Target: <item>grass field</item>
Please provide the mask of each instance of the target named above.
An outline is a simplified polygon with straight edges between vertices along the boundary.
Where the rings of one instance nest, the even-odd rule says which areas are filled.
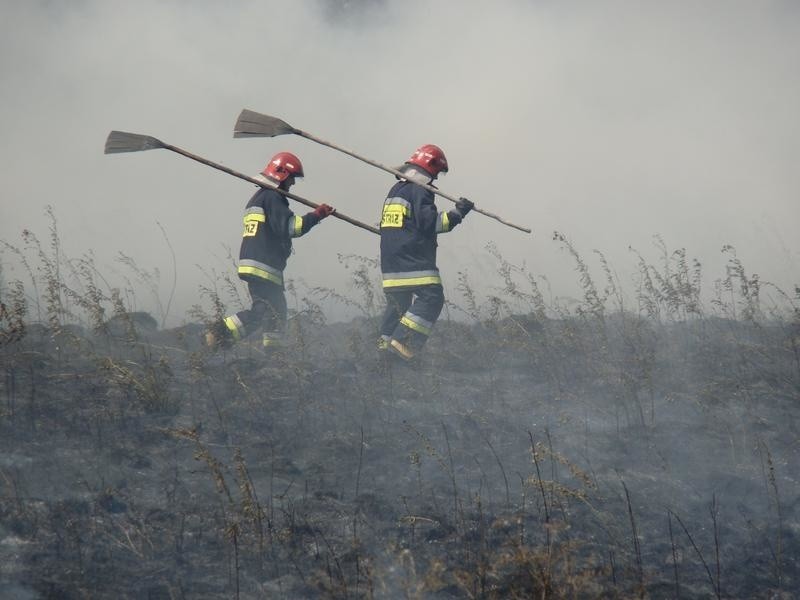
[[[29,233],[23,250],[5,243],[4,257],[25,262],[28,281],[3,281],[0,337],[0,597],[22,598],[792,598],[800,584],[800,299],[750,275],[728,247],[728,268],[711,291],[701,290],[701,269],[683,250],[667,251],[655,266],[640,256],[632,293],[625,293],[601,256],[597,277],[565,236],[554,237],[575,260],[580,298],[568,304],[543,292],[541,278],[507,262],[491,247],[498,267],[497,294],[481,300],[464,273],[419,363],[411,366],[385,360],[374,350],[381,293],[373,286],[375,261],[349,256],[356,294],[347,300],[363,315],[346,322],[328,323],[317,302],[333,290],[288,290],[296,311],[289,321],[287,348],[269,355],[250,341],[214,354],[199,345],[204,324],[230,304],[229,281],[203,291],[202,300],[182,327],[163,328],[163,315],[137,312],[127,294],[107,285],[90,258],[66,261],[54,230],[44,245]],[[147,289],[153,278],[130,261],[132,276]]]

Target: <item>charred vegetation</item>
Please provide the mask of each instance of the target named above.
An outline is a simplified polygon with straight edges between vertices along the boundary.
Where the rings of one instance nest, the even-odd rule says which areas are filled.
[[[119,255],[132,280],[121,289],[108,285],[90,254],[75,260],[62,255],[54,217],[47,244],[25,231],[22,248],[4,243],[4,253],[27,268],[28,280],[2,280],[0,307],[0,594],[12,597],[219,598],[645,598],[789,598],[800,583],[800,489],[798,468],[800,395],[800,291],[784,292],[748,273],[729,246],[727,271],[706,294],[700,265],[657,239],[661,260],[651,265],[639,253],[632,294],[626,292],[601,253],[598,277],[569,240],[557,232],[553,238],[574,258],[581,297],[574,299],[552,298],[545,279],[507,262],[493,246],[499,277],[488,297],[477,293],[464,272],[418,365],[390,363],[376,354],[374,344],[380,300],[372,258],[341,256],[354,284],[352,293],[289,286],[294,308],[287,347],[268,354],[254,342],[211,354],[200,345],[202,332],[240,292],[229,278],[206,287],[189,324],[165,328],[170,302],[158,303],[159,315],[137,309],[134,288],[156,296],[158,276]],[[345,323],[328,323],[319,302],[333,297],[355,308],[362,315]]]

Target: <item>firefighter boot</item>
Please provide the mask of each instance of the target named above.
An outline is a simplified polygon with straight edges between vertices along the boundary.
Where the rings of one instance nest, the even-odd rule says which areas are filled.
[[[392,339],[389,343],[389,349],[396,355],[402,358],[406,361],[409,361],[413,359],[415,355],[415,353],[410,346],[402,342],[395,339]]]
[[[390,343],[391,337],[387,335],[381,335],[377,341],[377,351],[380,353],[384,353],[390,349]]]

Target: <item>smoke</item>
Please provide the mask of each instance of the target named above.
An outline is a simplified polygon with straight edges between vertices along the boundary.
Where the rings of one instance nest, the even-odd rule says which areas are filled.
[[[629,245],[654,258],[653,235],[701,260],[709,278],[723,275],[722,245],[733,244],[746,267],[785,288],[797,283],[800,129],[795,110],[800,103],[800,20],[794,2],[715,2],[699,4],[496,2],[427,3],[416,0],[397,2],[242,2],[231,4],[147,1],[132,3],[86,1],[66,4],[48,2],[4,3],[0,37],[0,172],[2,212],[0,239],[16,244],[24,227],[45,235],[44,206],[53,205],[66,251],[74,256],[93,250],[101,269],[115,270],[120,250],[145,267],[159,267],[166,282],[173,267],[162,227],[176,253],[179,279],[173,318],[196,300],[196,290],[210,272],[233,272],[227,253],[238,249],[241,210],[253,190],[250,185],[162,150],[129,155],[103,156],[103,141],[112,128],[147,134],[249,174],[258,172],[272,152],[289,149],[303,158],[307,175],[296,193],[372,224],[392,179],[388,174],[298,137],[233,141],[231,128],[240,109],[248,108],[283,118],[293,125],[388,165],[398,164],[423,142],[443,146],[452,167],[440,188],[533,230],[528,236],[476,214],[440,242],[440,267],[449,290],[463,269],[486,291],[497,268],[485,246],[492,241],[504,257],[550,279],[557,293],[574,294],[575,276],[570,258],[550,239],[554,229],[565,234],[583,254],[600,249],[623,278],[635,266]],[[346,273],[336,254],[378,255],[378,238],[332,218],[297,243],[288,276],[348,293]]]

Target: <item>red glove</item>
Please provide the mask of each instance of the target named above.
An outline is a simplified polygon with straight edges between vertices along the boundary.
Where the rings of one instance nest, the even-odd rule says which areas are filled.
[[[314,215],[318,217],[319,221],[333,214],[337,210],[332,207],[328,205],[323,203],[318,206],[313,212]]]

